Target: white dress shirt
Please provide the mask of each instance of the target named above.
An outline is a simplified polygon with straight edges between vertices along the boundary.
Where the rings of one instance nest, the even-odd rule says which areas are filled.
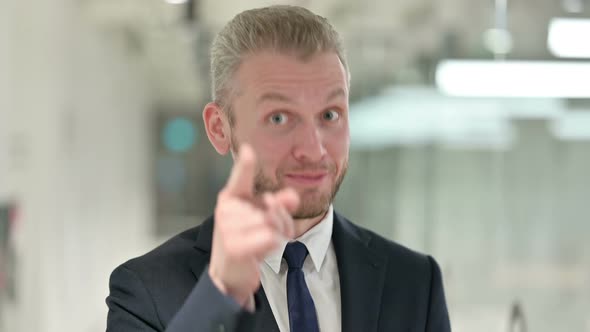
[[[305,280],[315,304],[320,331],[325,332],[341,331],[341,308],[339,275],[335,253],[331,239],[333,224],[333,209],[331,205],[324,219],[296,240],[303,243],[307,247],[309,254],[306,258],[302,269],[304,274]],[[261,283],[267,297],[275,319],[281,332],[289,332],[289,319],[286,286],[288,267],[286,262],[282,257],[287,241],[285,241],[261,263]]]

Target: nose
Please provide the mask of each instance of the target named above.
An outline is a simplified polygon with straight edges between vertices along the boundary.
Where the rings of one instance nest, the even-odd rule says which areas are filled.
[[[303,162],[318,162],[322,160],[327,153],[324,143],[322,133],[320,129],[313,125],[305,126],[305,127],[295,135],[298,135],[295,139],[296,143],[293,153],[296,160]]]

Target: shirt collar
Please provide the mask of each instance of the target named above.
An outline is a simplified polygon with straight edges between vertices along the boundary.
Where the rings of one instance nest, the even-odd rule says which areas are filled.
[[[325,258],[331,240],[333,225],[333,206],[330,204],[328,211],[323,219],[317,224],[295,240],[301,242],[306,246],[315,268],[319,272]],[[270,253],[264,260],[265,262],[274,272],[278,274],[280,270],[284,250],[289,240],[284,240],[277,249]]]

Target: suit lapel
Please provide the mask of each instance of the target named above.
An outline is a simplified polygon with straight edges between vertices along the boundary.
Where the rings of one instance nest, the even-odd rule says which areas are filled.
[[[261,286],[257,292],[255,296],[259,307],[259,313],[257,314],[256,325],[255,331],[274,332],[279,332],[278,324],[277,324],[271,308],[262,286]]]
[[[196,255],[189,261],[190,267],[196,279],[199,279],[204,269],[209,262],[211,249],[213,228],[213,217],[210,217],[203,222],[199,227],[199,232],[198,232],[194,247],[196,250]]]
[[[342,332],[365,331],[376,331],[380,310],[381,297],[385,278],[387,259],[382,255],[370,248],[371,237],[369,233],[359,232],[358,228],[341,216],[334,212],[334,222],[332,238],[336,255],[340,281]]]
[[[190,263],[191,270],[197,279],[202,275],[204,267],[209,263],[212,241],[213,228],[214,222],[212,216],[202,223],[194,247],[202,254],[197,256]],[[255,295],[256,302],[258,307],[256,321],[256,331],[273,332],[279,332],[279,329],[264,291],[263,287],[261,286]]]

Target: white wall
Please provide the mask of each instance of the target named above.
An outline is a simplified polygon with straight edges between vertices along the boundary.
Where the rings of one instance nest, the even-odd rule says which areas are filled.
[[[8,142],[13,132],[9,129],[14,121],[14,115],[10,111],[13,107],[13,75],[14,73],[12,65],[13,61],[13,48],[11,36],[14,25],[13,20],[12,13],[14,5],[13,2],[3,1],[0,5],[0,74],[0,113],[0,144],[3,148],[0,148],[0,201],[6,200],[14,185],[11,179],[8,175],[13,173],[12,167],[9,164],[10,146]]]
[[[478,150],[450,148],[440,144],[391,147],[370,151],[352,151],[348,175],[335,202],[336,209],[353,220],[411,248],[433,255],[441,265],[453,331],[501,332],[507,330],[512,305],[517,301],[523,307],[529,331],[590,331],[588,316],[590,285],[590,245],[587,240],[590,229],[588,221],[588,198],[590,194],[590,178],[587,174],[590,167],[590,141],[561,141],[552,136],[546,120],[527,119],[513,122],[518,137],[508,150]],[[418,110],[421,101],[415,101]]]
[[[150,97],[141,74],[140,63],[125,53],[123,48],[105,32],[93,31],[83,20],[74,1],[61,0],[51,1],[11,0],[0,3],[0,32],[0,72],[9,74],[0,76],[0,156],[6,156],[4,167],[0,166],[0,200],[15,196],[21,208],[21,219],[14,238],[17,256],[17,302],[0,306],[0,331],[28,332],[33,331],[104,331],[106,315],[104,300],[108,293],[108,276],[114,267],[130,257],[140,254],[154,245],[151,235],[151,205],[148,186]],[[12,144],[17,144],[20,150],[15,157]]]

